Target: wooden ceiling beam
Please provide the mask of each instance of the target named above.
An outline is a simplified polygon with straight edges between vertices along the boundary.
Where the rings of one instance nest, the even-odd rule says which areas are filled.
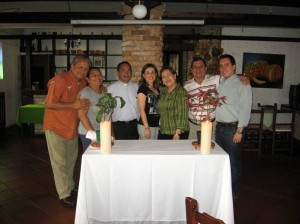
[[[300,1],[296,0],[244,0],[162,0],[162,2],[166,2],[187,3],[198,3],[217,4],[225,4],[246,5],[250,5],[267,6],[271,6],[292,7],[300,7]],[[40,2],[40,0],[0,0],[0,2]],[[124,2],[121,0],[90,0],[88,1],[95,2],[105,2],[109,1],[114,2]],[[43,2],[62,2],[64,1],[43,0]],[[84,0],[69,0],[69,2],[84,2]]]
[[[269,27],[277,27],[296,28],[300,28],[300,17],[292,16],[265,15],[237,14],[227,14],[199,13],[167,13],[162,19],[175,20],[185,20],[189,19],[193,20],[204,19],[205,21],[205,25],[237,26],[246,26]],[[122,19],[123,17],[116,12],[104,12],[100,13],[90,12],[73,12],[69,13],[61,12],[34,12],[36,13],[20,12],[22,13],[16,12],[18,13],[2,13],[0,19],[0,23],[70,23],[71,19],[99,20],[104,19],[112,19],[110,20]]]

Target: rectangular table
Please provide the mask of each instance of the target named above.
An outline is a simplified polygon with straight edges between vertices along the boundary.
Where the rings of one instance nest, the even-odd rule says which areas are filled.
[[[35,124],[43,124],[44,116],[45,105],[43,104],[27,104],[29,105],[20,106],[18,112],[16,120],[17,125],[21,126],[22,123]]]
[[[178,141],[168,140],[117,140],[111,154],[102,154],[100,150],[89,147],[83,155],[82,160],[75,224],[98,223],[104,224],[113,223],[162,223],[166,224],[171,223],[182,224],[186,222],[185,209],[185,197],[189,196],[199,200],[199,210],[221,219],[227,224],[234,224],[231,182],[231,176],[229,156],[218,146],[208,155],[201,155],[199,151],[194,149],[190,140],[182,140]]]

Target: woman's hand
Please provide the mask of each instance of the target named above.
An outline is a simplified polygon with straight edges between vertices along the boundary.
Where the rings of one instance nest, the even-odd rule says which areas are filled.
[[[173,135],[173,140],[179,140],[180,139],[180,135],[176,134]]]
[[[101,85],[100,90],[101,88],[102,93],[106,93],[107,92],[107,88],[103,85]]]
[[[147,139],[151,138],[151,131],[149,127],[147,128],[145,128],[145,130],[144,134],[145,138],[149,138]]]

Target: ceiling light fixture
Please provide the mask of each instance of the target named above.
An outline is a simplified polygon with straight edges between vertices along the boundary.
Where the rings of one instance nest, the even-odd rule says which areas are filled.
[[[135,18],[139,19],[143,19],[147,14],[147,7],[145,5],[141,4],[141,1],[138,1],[138,4],[135,5],[132,10],[132,14],[133,14]]]
[[[175,26],[184,25],[204,25],[204,20],[71,20],[71,25],[78,26],[85,26],[114,25],[171,25]]]

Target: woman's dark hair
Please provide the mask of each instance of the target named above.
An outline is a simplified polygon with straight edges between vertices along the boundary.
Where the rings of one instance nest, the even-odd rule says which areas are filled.
[[[199,55],[195,55],[193,58],[192,62],[191,63],[191,69],[193,67],[193,63],[197,61],[202,61],[205,66],[206,67],[207,67],[207,63],[206,63],[205,59],[204,59]]]
[[[94,70],[95,69],[99,71],[101,75],[102,75],[102,74],[101,70],[97,67],[90,67],[89,71],[88,72],[86,77],[89,77],[90,75],[91,70]]]
[[[178,75],[175,69],[174,69],[170,66],[164,66],[160,71],[160,75],[161,83],[163,83],[162,81],[162,77],[161,77],[163,72],[166,70],[170,71],[173,75],[176,75],[177,79],[176,77],[176,82],[180,84],[181,86],[182,84]]]
[[[139,85],[146,84],[148,87],[148,85],[144,77],[143,76],[148,68],[153,68],[156,74],[156,75],[153,85],[154,88],[157,89],[159,88],[160,84],[159,76],[157,67],[153,64],[151,63],[147,63],[149,64],[144,65],[141,72],[141,78],[139,82]]]
[[[170,66],[164,66],[160,71],[160,77],[165,70],[169,70],[172,74],[177,76],[177,73],[175,69],[174,69]]]
[[[221,59],[228,58],[229,59],[232,65],[236,65],[236,63],[235,59],[232,55],[226,54],[221,55],[219,58],[219,62]]]

